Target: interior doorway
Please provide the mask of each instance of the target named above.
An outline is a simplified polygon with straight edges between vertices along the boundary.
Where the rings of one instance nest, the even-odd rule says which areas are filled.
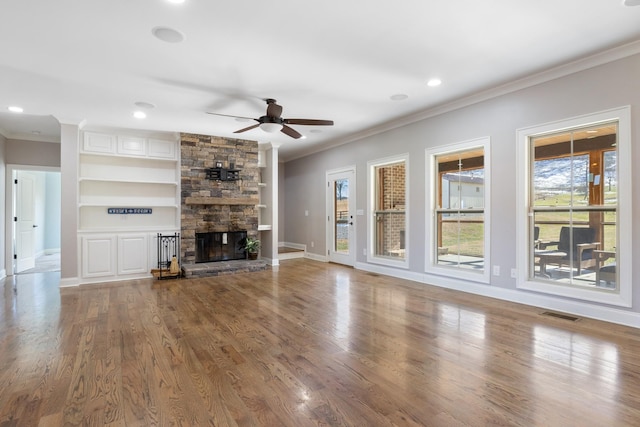
[[[41,272],[60,271],[61,223],[61,185],[59,168],[53,168],[17,165],[7,165],[7,229],[11,231],[6,243],[6,259],[7,275],[37,273]]]

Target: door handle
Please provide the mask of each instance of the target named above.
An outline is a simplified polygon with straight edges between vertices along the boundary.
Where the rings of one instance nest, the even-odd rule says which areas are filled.
[[[38,226],[39,225],[34,225],[36,224],[32,225],[33,228],[37,228]]]

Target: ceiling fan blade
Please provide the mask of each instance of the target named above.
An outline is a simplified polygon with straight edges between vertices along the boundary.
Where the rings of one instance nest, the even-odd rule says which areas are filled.
[[[281,116],[283,108],[279,105],[274,102],[276,101],[270,102],[268,102],[272,100],[267,100],[268,103],[266,115],[270,117],[273,117],[278,118]]]
[[[298,132],[292,128],[285,125],[282,126],[281,132],[293,138],[298,139],[302,137],[302,135]]]
[[[305,125],[326,126],[331,126],[335,123],[331,120],[325,120],[305,119],[284,119],[284,123],[288,124],[301,125]]]
[[[236,131],[233,133],[241,133],[255,128],[261,125],[259,123]]]
[[[242,119],[255,120],[257,121],[257,119],[248,117],[232,115],[218,113],[210,112],[205,112],[208,114],[226,117],[238,118]]]

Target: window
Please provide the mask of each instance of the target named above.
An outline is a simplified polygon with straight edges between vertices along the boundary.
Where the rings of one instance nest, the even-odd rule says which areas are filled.
[[[431,190],[430,222],[431,237],[430,241],[431,249],[426,251],[431,255],[426,269],[441,269],[439,273],[466,277],[471,279],[488,281],[489,277],[486,268],[486,256],[488,252],[488,231],[485,208],[488,204],[489,191],[488,172],[485,167],[489,140],[486,138],[434,149],[427,151],[427,163],[432,166],[427,172],[427,180],[432,183],[426,187]]]
[[[407,161],[408,156],[404,155],[369,163],[370,195],[370,205],[373,213],[370,231],[372,246],[369,251],[369,261],[391,265],[407,267],[408,232],[407,227],[407,174],[408,170]]]
[[[630,258],[631,244],[620,234],[620,230],[630,226],[625,207],[626,200],[631,200],[629,189],[619,177],[630,173],[628,156],[628,108],[613,111],[519,132],[519,137],[524,145],[523,154],[528,165],[525,182],[526,210],[521,212],[521,223],[525,225],[527,233],[525,256],[526,276],[522,286],[551,293],[622,305],[630,304],[630,286],[624,286],[620,277],[630,274],[624,259]]]

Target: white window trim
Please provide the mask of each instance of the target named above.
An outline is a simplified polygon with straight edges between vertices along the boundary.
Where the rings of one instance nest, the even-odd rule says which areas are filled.
[[[490,210],[491,202],[491,166],[490,138],[488,136],[467,141],[431,148],[425,150],[426,160],[426,198],[425,215],[427,235],[425,241],[425,273],[434,274],[483,283],[490,283],[490,235],[491,229],[490,222],[491,214]],[[435,172],[437,170],[436,157],[463,151],[467,151],[474,148],[482,148],[484,152],[484,178],[485,182],[484,207],[484,270],[480,272],[454,267],[447,267],[436,264],[436,236],[435,211],[436,207],[437,183]]]
[[[517,200],[517,224],[516,247],[518,277],[517,284],[518,289],[535,291],[548,294],[604,304],[626,307],[632,307],[632,243],[631,239],[633,224],[631,216],[632,208],[631,174],[632,170],[631,139],[631,113],[630,106],[627,106],[517,130],[517,162],[519,166],[517,180],[518,187]],[[585,288],[568,285],[531,280],[527,275],[528,248],[533,246],[528,232],[528,215],[530,215],[530,184],[531,162],[529,146],[529,137],[618,120],[618,136],[617,157],[619,178],[618,183],[617,229],[618,257],[618,280],[619,292],[613,292],[595,288]]]
[[[400,268],[409,269],[410,244],[409,219],[410,210],[409,189],[409,153],[402,154],[369,161],[367,164],[368,171],[367,178],[368,182],[367,189],[367,203],[368,209],[367,222],[368,236],[367,263],[377,264]],[[375,196],[376,186],[375,168],[381,166],[393,164],[401,162],[404,162],[405,166],[405,256],[403,260],[396,260],[389,258],[375,255]]]

